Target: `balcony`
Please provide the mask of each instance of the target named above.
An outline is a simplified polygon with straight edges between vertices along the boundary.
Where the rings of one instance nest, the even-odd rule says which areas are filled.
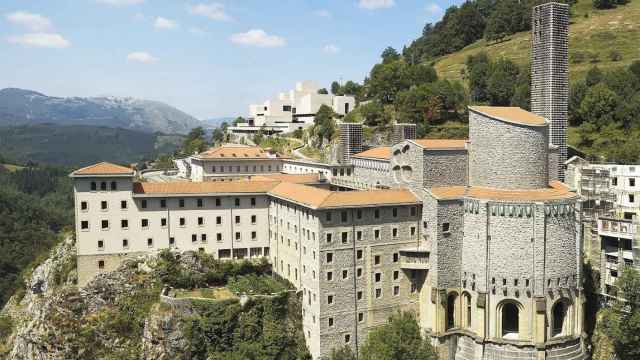
[[[621,238],[632,239],[634,238],[637,231],[637,224],[633,224],[632,220],[627,220],[602,217],[598,219],[598,231],[599,235]]]
[[[401,268],[411,270],[429,270],[429,252],[426,248],[418,247],[414,248],[404,249],[400,250],[400,262]]]

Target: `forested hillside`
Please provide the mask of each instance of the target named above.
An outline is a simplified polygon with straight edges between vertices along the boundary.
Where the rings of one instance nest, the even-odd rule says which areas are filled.
[[[72,188],[67,169],[52,167],[25,167],[12,172],[3,167],[0,170],[0,309],[15,290],[24,290],[21,274],[33,263],[39,258],[45,256],[53,245],[59,240],[61,229],[71,225],[73,220],[72,201]]]

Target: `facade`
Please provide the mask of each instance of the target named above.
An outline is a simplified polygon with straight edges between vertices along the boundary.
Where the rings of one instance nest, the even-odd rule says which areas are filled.
[[[569,5],[561,3],[549,2],[533,8],[532,27],[532,41],[531,70],[532,74],[531,101],[532,111],[550,121],[550,143],[559,147],[559,155],[558,164],[562,165],[567,159],[567,137],[566,133],[568,118],[568,96],[569,92],[568,79],[568,43]],[[558,180],[564,180],[564,170],[562,166],[558,166]]]
[[[343,164],[350,164],[352,155],[362,152],[363,148],[363,131],[362,124],[356,123],[342,123],[340,126],[340,138],[341,160]]]
[[[283,161],[282,172],[286,174],[320,174],[321,177],[331,182],[348,182],[352,179],[353,171],[353,166],[346,164],[328,164],[319,162],[295,159],[285,159]]]
[[[640,261],[640,240],[638,232],[638,221],[616,217],[610,217],[600,216],[597,221],[597,232],[600,245],[600,276],[601,294],[607,297],[612,296],[615,283],[624,266],[632,266],[638,268]]]
[[[294,89],[279,94],[275,97],[267,100],[261,104],[253,104],[249,106],[249,121],[229,128],[230,132],[237,135],[243,135],[254,134],[260,131],[268,134],[292,132],[298,129],[303,129],[313,124],[316,113],[322,105],[330,106],[339,117],[344,116],[355,108],[355,98],[351,96],[340,96],[318,93],[319,87],[315,82],[307,80],[297,83]]]
[[[417,124],[405,123],[397,123],[393,125],[392,144],[396,144],[401,142],[405,140],[411,140],[416,139],[417,128]]]

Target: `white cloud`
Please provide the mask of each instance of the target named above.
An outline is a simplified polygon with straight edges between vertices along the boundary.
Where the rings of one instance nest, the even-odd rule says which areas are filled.
[[[41,15],[27,12],[23,11],[19,11],[5,15],[7,19],[11,23],[22,26],[34,32],[42,32],[51,28],[52,28],[52,23],[48,18]]]
[[[147,52],[133,52],[127,55],[127,59],[128,61],[144,63],[145,64],[150,64],[154,63],[158,61],[159,60]]]
[[[325,9],[321,9],[316,11],[313,13],[317,16],[327,18],[331,18],[332,16],[331,12]]]
[[[135,5],[143,3],[146,0],[96,0],[96,2],[108,5],[115,6],[124,6]]]
[[[188,6],[188,11],[192,14],[206,17],[212,20],[219,21],[228,21],[232,19],[226,12],[225,14],[224,5],[220,3],[211,3],[207,4],[201,3],[194,5]]]
[[[201,28],[197,27],[190,27],[188,30],[191,34],[201,36],[207,35],[208,33],[207,31]]]
[[[328,44],[323,47],[323,52],[331,54],[335,54],[339,52],[340,52],[340,48],[333,44]]]
[[[395,1],[393,0],[359,0],[359,7],[365,9],[373,10],[377,9],[388,8],[395,6]]]
[[[13,36],[9,36],[7,39],[8,42],[14,44],[19,44],[30,47],[58,48],[66,48],[72,45],[69,41],[59,34],[53,33],[30,33],[28,34],[19,35]]]
[[[230,39],[233,43],[237,44],[254,46],[259,47],[281,47],[286,45],[286,41],[284,38],[274,35],[269,35],[264,31],[260,29],[252,29],[245,33],[241,33],[233,34]]]
[[[156,29],[160,29],[169,30],[176,29],[178,26],[177,22],[174,21],[163,17],[157,17],[154,22],[154,26]]]
[[[436,17],[442,14],[443,13],[443,9],[437,4],[435,3],[431,3],[426,6],[426,10],[427,14],[431,17]]]

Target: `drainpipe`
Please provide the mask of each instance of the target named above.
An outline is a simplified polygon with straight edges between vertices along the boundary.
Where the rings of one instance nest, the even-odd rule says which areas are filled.
[[[355,344],[355,350],[356,360],[359,356],[358,341],[358,322],[357,289],[357,278],[356,274],[357,269],[356,262],[356,243],[354,214],[354,210],[352,207],[351,211],[352,233],[352,238],[353,274],[353,286],[354,308],[355,330],[354,334]]]

